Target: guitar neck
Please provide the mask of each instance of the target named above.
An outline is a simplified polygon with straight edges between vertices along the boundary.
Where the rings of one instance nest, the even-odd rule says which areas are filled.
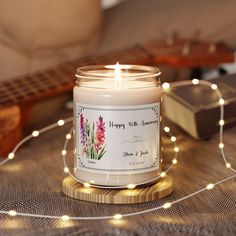
[[[161,64],[173,66],[186,66],[190,67],[207,66],[213,66],[222,63],[234,61],[234,54],[228,47],[222,44],[212,44],[204,42],[199,42],[182,39],[173,41],[158,40],[142,45],[138,45],[131,48],[101,56],[89,57],[66,63],[42,72],[34,73],[30,75],[24,76],[7,81],[0,82],[0,107],[26,103],[35,102],[47,97],[53,96],[65,92],[69,91],[73,88],[76,68],[80,66],[95,64],[114,64],[118,62],[122,64]]]
[[[54,68],[48,70],[17,78],[7,81],[0,82],[0,106],[8,106],[14,104],[20,104],[28,102],[34,102],[42,99],[48,97],[69,91],[73,88],[74,84],[76,67],[93,64],[114,64],[118,61],[123,64],[146,64],[150,61],[150,57],[149,53],[144,50],[141,46],[137,46],[132,48],[117,52],[111,53],[106,55],[94,57],[89,57],[63,64]]]

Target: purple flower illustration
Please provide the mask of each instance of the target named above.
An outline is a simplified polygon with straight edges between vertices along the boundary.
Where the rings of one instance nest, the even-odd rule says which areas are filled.
[[[81,150],[82,148],[82,155],[86,154],[87,159],[88,158],[100,160],[104,155],[106,151],[105,146],[105,123],[102,116],[99,116],[99,118],[96,122],[96,126],[95,128],[95,123],[94,121],[91,125],[87,118],[86,121],[82,113],[80,115],[80,142],[82,145]]]
[[[87,141],[87,137],[85,127],[84,118],[82,113],[81,112],[80,119],[80,134],[81,142],[84,146],[86,142]]]

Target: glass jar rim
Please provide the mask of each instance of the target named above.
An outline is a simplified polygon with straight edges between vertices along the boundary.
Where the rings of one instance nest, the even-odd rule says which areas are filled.
[[[99,80],[104,79],[102,80],[107,80],[114,79],[116,65],[91,65],[87,66],[84,66],[77,68],[76,73],[75,75],[77,79]],[[161,74],[159,68],[153,66],[139,65],[135,65],[119,64],[119,68],[120,68],[122,74],[120,75],[124,74],[125,76],[120,78],[122,81],[122,79],[129,80],[135,80],[147,78],[152,77],[159,77]]]

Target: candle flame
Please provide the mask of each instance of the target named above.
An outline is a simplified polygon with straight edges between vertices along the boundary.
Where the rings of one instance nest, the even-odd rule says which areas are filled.
[[[114,69],[115,69],[115,80],[120,80],[121,78],[121,68],[119,63],[117,62]]]
[[[114,72],[112,72],[112,75],[114,75],[115,87],[116,90],[120,90],[121,89],[122,75],[122,69],[125,70],[127,70],[131,68],[133,66],[129,65],[120,65],[118,61],[116,64],[112,65],[105,65],[105,68],[114,70]]]
[[[115,72],[115,89],[118,90],[121,88],[121,67],[119,63],[117,62],[114,68]]]

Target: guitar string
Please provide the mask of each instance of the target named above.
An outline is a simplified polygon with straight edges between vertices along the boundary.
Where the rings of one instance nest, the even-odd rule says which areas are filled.
[[[0,98],[0,103],[11,102],[15,102],[19,99],[17,98],[22,98],[22,92],[24,92],[26,97],[29,95],[33,94],[38,95],[39,93],[32,85],[31,81],[29,80],[33,77],[40,77],[44,76],[47,78],[43,80],[45,80],[47,85],[52,85],[52,87],[55,87],[59,86],[62,84],[60,80],[58,80],[59,79],[63,77],[61,76],[56,76],[57,78],[57,80],[51,76],[49,74],[53,71],[51,70],[38,74],[40,75],[35,74],[37,75],[32,74],[31,76],[24,77],[20,80],[27,86],[26,89],[22,87],[21,92],[20,92],[14,88],[15,87],[11,85],[15,83],[15,82],[13,79],[11,82],[11,80],[6,83],[5,84],[5,88],[7,92],[8,96],[7,98]],[[119,60],[124,61],[125,59],[128,60],[132,58],[134,60],[133,58],[134,56],[137,61],[138,56],[134,54],[127,57],[128,56],[120,57]],[[68,82],[74,81],[73,80],[73,79],[69,79]],[[25,83],[25,80],[27,80],[29,79],[28,83]],[[48,87],[49,90],[51,87]],[[1,87],[1,82],[0,85]],[[28,89],[29,87],[29,91]]]
[[[189,41],[187,43],[183,41],[174,41],[175,45],[176,46],[170,45],[168,47],[167,41],[163,41],[157,46],[158,43],[153,42],[147,44],[143,46],[141,44],[141,47],[147,51],[146,55],[143,50],[140,49],[140,45],[137,47],[129,48],[120,52],[111,52],[111,53],[104,56],[91,57],[87,57],[87,62],[86,64],[92,61],[104,61],[108,63],[109,63],[110,58],[114,59],[115,56],[123,56],[117,59],[122,62],[127,60],[130,64],[134,58],[135,58],[137,62],[137,56],[138,54],[142,55],[142,58],[149,58],[148,52],[151,51],[153,52],[158,51],[158,54],[161,54],[163,50],[166,54],[166,51],[171,50],[178,49],[181,45],[181,49],[184,43],[186,45],[190,45]],[[22,98],[22,94],[23,93],[27,94],[23,97],[28,97],[33,94],[37,95],[43,92],[41,88],[38,92],[33,86],[31,86],[29,91],[28,92],[28,87],[25,91],[23,87],[21,92],[15,89],[11,89],[5,88],[8,90],[8,94],[11,98],[0,98],[0,103],[13,102],[13,103],[17,101]],[[48,86],[48,89],[61,85],[61,81],[60,80],[61,76],[57,76],[57,80],[54,78],[48,75],[53,69],[48,70],[50,71],[46,71],[42,73],[39,74],[42,75],[47,75],[49,80],[46,81]],[[36,75],[32,74],[32,76],[25,77],[25,79],[23,76],[22,80],[30,78]],[[86,59],[83,59],[83,58],[78,61],[86,61]],[[14,80],[10,81],[8,82],[10,83],[14,83]],[[74,81],[71,79],[67,80],[70,81]],[[73,62],[69,63],[73,65]],[[152,47],[152,44],[156,44],[154,45]],[[54,69],[57,70],[57,68]],[[133,53],[132,55],[130,54]],[[37,73],[36,76],[37,78]],[[30,79],[29,82],[30,84]],[[1,87],[1,82],[0,85]]]
[[[91,57],[93,58],[88,57],[86,62],[90,63],[90,59],[97,61],[104,61],[109,63],[109,62],[114,60],[114,57],[118,58],[122,60],[123,58],[132,60],[134,59],[133,57],[138,55],[139,53],[141,57],[142,56],[148,56],[142,52],[144,51],[139,50],[141,49],[137,47],[133,47],[131,48],[130,48],[123,50],[119,52],[111,52],[103,56],[98,55],[96,56]],[[84,61],[83,58],[82,61]]]
[[[140,50],[140,46],[138,47],[131,48],[120,52],[113,52],[104,56],[90,57],[88,57],[87,62],[86,64],[92,61],[100,60],[104,60],[108,62],[116,56],[122,56],[118,59],[123,60],[128,60],[132,59],[136,56],[137,59],[137,55],[134,53],[139,54],[144,57],[145,55],[147,58],[148,54],[148,50],[146,55],[143,51],[144,50]],[[161,45],[162,48],[161,47],[160,49],[160,45],[156,46],[157,50],[159,50],[163,49],[165,52],[168,48],[168,44],[167,46],[166,42],[163,41],[163,42]],[[48,71],[42,73],[42,74],[46,73],[51,72],[50,70]],[[174,47],[172,45],[169,49],[174,49]],[[84,62],[84,60],[83,58],[78,61],[80,61]],[[145,49],[145,48],[146,47],[141,45],[141,47]],[[154,50],[155,47],[150,47]],[[29,77],[24,77],[27,79],[30,77],[28,76]],[[15,81],[13,80],[14,81],[9,81],[10,83]],[[73,62],[69,63],[72,64],[73,64]],[[178,45],[175,47],[179,47]],[[67,66],[67,64],[64,65]],[[34,75],[35,74],[31,75],[34,76]],[[128,54],[127,52],[128,50]]]

